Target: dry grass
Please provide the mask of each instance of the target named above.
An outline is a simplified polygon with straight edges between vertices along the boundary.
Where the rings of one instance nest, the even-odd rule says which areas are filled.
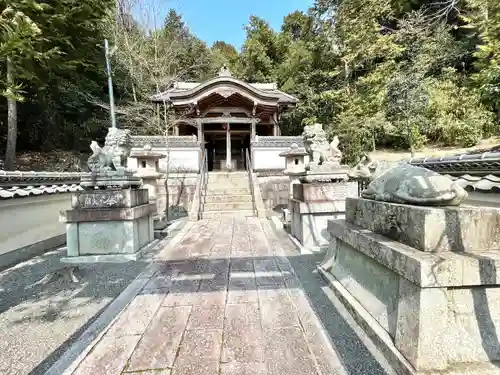
[[[415,153],[415,158],[430,157],[444,156],[468,153],[480,153],[488,151],[500,151],[500,137],[494,137],[482,140],[476,146],[468,148],[444,147],[427,147],[422,149]],[[406,160],[411,158],[410,152],[406,151],[382,150],[378,150],[368,154],[375,160],[382,160],[391,161]]]
[[[49,152],[26,152],[17,154],[17,158],[16,169],[22,171],[39,171],[62,172],[70,172],[81,171],[85,168],[87,159],[90,155],[90,153],[81,153],[66,151],[53,151]],[[0,160],[0,171],[3,167],[3,160]]]

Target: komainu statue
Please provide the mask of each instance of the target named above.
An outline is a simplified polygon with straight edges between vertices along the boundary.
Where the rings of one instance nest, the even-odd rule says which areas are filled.
[[[338,149],[339,141],[337,135],[329,145],[324,131],[321,124],[315,124],[313,125],[309,125],[304,127],[303,135],[305,151],[310,155],[310,161],[307,169],[310,170],[318,169],[319,166],[331,167],[332,169],[340,167],[340,163],[342,158],[342,152]]]
[[[448,177],[422,167],[417,167],[406,162],[390,163],[381,163],[371,160],[366,154],[361,160],[359,164],[349,172],[350,179],[369,182],[368,187],[360,193],[363,198],[394,203],[429,206],[459,206],[467,197],[467,192],[460,186]]]
[[[126,161],[130,153],[132,146],[132,139],[129,130],[114,128],[110,128],[105,139],[105,144],[103,148],[100,147],[96,141],[92,141],[90,147],[93,153],[88,159],[87,165],[91,171],[125,171]]]

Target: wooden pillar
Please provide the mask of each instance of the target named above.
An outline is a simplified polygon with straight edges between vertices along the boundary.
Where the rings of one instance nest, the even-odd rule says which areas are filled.
[[[273,129],[273,136],[279,136],[280,134],[280,130],[278,124],[275,123]]]
[[[200,158],[199,160],[200,172],[203,166],[203,151],[205,146],[204,141],[203,130],[203,126],[202,119],[198,117],[197,119],[196,117],[197,135],[197,139],[200,145]]]
[[[203,144],[203,126],[201,118],[197,118],[196,121],[197,132],[197,136],[198,142],[202,142]]]
[[[253,141],[255,140],[256,132],[256,116],[257,104],[255,101],[253,107],[252,111],[252,115],[251,130],[251,141]]]
[[[280,136],[281,134],[278,122],[278,116],[277,112],[274,112],[273,117],[273,121],[274,125],[273,130],[273,135],[276,136]]]
[[[226,126],[226,165],[228,170],[231,170],[232,165],[231,158],[231,137],[230,126],[228,123]]]
[[[177,123],[174,124],[173,135],[175,136],[179,136],[179,124]]]

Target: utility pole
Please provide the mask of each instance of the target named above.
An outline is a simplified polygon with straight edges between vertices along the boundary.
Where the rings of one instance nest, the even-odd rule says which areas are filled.
[[[112,128],[116,128],[116,121],[115,112],[114,99],[112,79],[110,64],[109,57],[115,52],[116,48],[117,47],[113,48],[111,52],[109,50],[109,46],[108,41],[109,40],[105,39],[105,53],[107,70],[108,80],[109,97],[110,103],[110,108]]]

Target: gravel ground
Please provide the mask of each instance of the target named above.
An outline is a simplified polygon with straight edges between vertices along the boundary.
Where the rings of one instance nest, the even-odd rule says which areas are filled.
[[[0,272],[0,375],[36,375],[43,374],[92,322],[114,298],[118,296],[125,288],[146,266],[151,258],[178,230],[174,230],[159,246],[155,246],[141,261],[118,264],[92,264],[78,266],[75,273],[80,281],[75,283],[59,274],[46,284],[39,283],[46,275],[65,267],[59,262],[64,253],[64,248],[52,251]]]

